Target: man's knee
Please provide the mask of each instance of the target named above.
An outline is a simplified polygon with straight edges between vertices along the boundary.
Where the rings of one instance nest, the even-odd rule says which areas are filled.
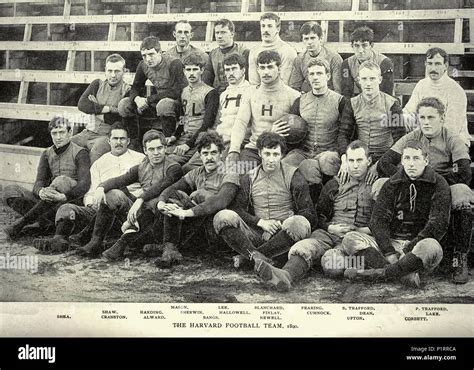
[[[67,193],[73,189],[77,184],[77,181],[67,176],[62,175],[57,177],[51,182],[50,187],[54,189],[63,194]]]
[[[127,97],[120,100],[118,106],[118,111],[121,117],[127,117],[134,116],[135,114],[135,108],[130,98]]]
[[[282,222],[282,230],[284,230],[294,241],[298,241],[309,237],[311,233],[311,226],[308,220],[304,216],[296,215],[290,217]]]
[[[388,177],[384,177],[386,178],[382,178],[378,179],[373,183],[371,191],[372,196],[373,200],[377,200],[379,194],[383,186],[389,179]]]
[[[57,211],[55,217],[55,222],[57,223],[58,221],[65,220],[69,220],[73,221],[75,220],[77,215],[76,212],[76,207],[78,206],[68,203],[60,206]]]
[[[309,267],[312,267],[314,264],[319,262],[326,250],[323,246],[318,240],[312,238],[308,238],[299,241],[294,244],[291,248],[288,254],[288,258],[294,255],[301,257],[306,261]]]
[[[439,265],[443,257],[443,252],[442,248],[440,244],[436,239],[431,238],[423,239],[416,244],[411,252],[416,256],[422,260],[424,269],[428,270],[432,270]]]
[[[19,198],[33,198],[33,195],[24,188],[19,185],[14,184],[12,185],[8,185],[4,187],[3,194],[3,200],[8,204],[12,199]]]
[[[234,211],[225,209],[218,212],[214,217],[213,222],[214,229],[218,235],[222,229],[226,227],[232,227],[237,228],[239,225],[240,220],[240,216]]]
[[[338,153],[333,151],[324,151],[317,156],[320,165],[320,169],[323,174],[330,176],[336,176],[339,171],[341,165],[341,161],[340,157]]]
[[[322,173],[319,161],[315,159],[305,159],[299,164],[298,168],[303,176],[310,185],[315,184],[320,184],[322,181]]]
[[[128,197],[122,191],[117,189],[109,190],[106,194],[106,202],[108,207],[112,210],[116,210],[129,204],[130,201]]]
[[[322,269],[325,274],[331,277],[339,277],[344,274],[345,266],[345,262],[347,258],[355,258],[353,257],[347,257],[342,250],[338,248],[333,248],[335,249],[330,249],[326,251],[320,260]]]
[[[367,235],[359,232],[351,231],[346,234],[342,240],[341,246],[344,253],[350,256],[355,254],[360,251],[371,247],[370,241],[367,237]]]
[[[177,117],[176,116],[176,111],[177,101],[173,99],[169,98],[163,98],[157,103],[156,108],[156,112],[157,116]]]
[[[451,191],[451,195],[452,209],[463,209],[470,208],[471,201],[474,204],[474,198],[472,190],[465,184],[455,184],[450,186]]]

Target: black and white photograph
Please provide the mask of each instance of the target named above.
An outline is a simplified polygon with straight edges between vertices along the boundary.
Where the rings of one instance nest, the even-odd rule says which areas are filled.
[[[474,110],[474,0],[0,0],[0,322],[5,336],[341,336],[474,336],[472,319],[474,296],[472,239]]]

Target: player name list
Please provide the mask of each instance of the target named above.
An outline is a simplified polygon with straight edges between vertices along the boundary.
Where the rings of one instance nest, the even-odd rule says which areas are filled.
[[[51,303],[25,303],[10,310],[4,308],[15,303],[4,303],[0,317],[6,325],[5,332],[9,335],[26,335],[61,336],[67,335],[82,336],[153,336],[157,337],[230,336],[242,337],[261,336],[289,337],[348,336],[453,336],[472,336],[474,328],[462,324],[458,317],[472,317],[474,311],[472,305],[462,304],[269,304],[204,303]]]

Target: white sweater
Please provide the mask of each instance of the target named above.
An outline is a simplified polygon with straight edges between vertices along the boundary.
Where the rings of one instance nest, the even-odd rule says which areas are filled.
[[[454,132],[458,133],[463,141],[469,146],[470,144],[470,135],[468,131],[467,120],[467,98],[463,88],[454,80],[445,74],[437,81],[433,81],[431,78],[427,77],[419,81],[415,87],[409,100],[404,109],[404,113],[415,114],[417,105],[423,98],[432,97],[438,98],[445,106],[445,121],[444,126]]]
[[[89,190],[84,197],[84,205],[88,205],[92,203],[93,195],[99,184],[109,179],[123,175],[128,172],[129,169],[141,163],[145,156],[144,154],[128,149],[125,153],[120,156],[114,156],[109,152],[100,157],[98,160],[93,163],[90,169],[91,177],[91,185]],[[132,194],[137,193],[141,188],[138,182],[127,187]]]
[[[285,84],[288,84],[290,77],[294,61],[297,56],[296,50],[289,44],[285,42],[278,36],[277,36],[273,43],[264,43],[251,49],[249,55],[249,84],[256,85],[260,84],[260,77],[257,71],[257,57],[260,52],[266,50],[272,50],[278,52],[282,60],[280,68],[280,74],[281,78]]]

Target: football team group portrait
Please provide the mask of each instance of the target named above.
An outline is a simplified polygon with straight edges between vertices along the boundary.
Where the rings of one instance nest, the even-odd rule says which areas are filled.
[[[469,286],[472,272],[472,183],[469,86],[457,81],[460,56],[452,54],[447,44],[419,34],[419,42],[428,45],[411,63],[423,76],[410,80],[412,89],[403,94],[397,93],[397,74],[404,57],[377,48],[381,30],[374,20],[349,23],[342,51],[327,42],[328,22],[317,18],[291,21],[283,11],[258,11],[259,40],[250,44],[242,36],[242,24],[221,12],[206,30],[213,43],[210,49],[194,37],[195,21],[184,13],[175,23],[168,22],[166,33],[157,31],[141,34],[135,51],[104,51],[100,76],[82,87],[78,101],[64,107],[81,112],[76,115],[50,110],[43,123],[42,144],[34,162],[23,154],[22,161],[30,161],[32,183],[15,182],[15,178],[0,181],[3,213],[11,216],[0,226],[2,255],[19,251],[74,266],[95,262],[104,271],[131,263],[137,278],[143,265],[149,281],[155,272],[172,283],[175,271],[179,274],[196,259],[205,259],[205,265],[196,264],[186,272],[189,279],[216,264],[219,268],[212,279],[248,279],[277,298],[319,280],[359,286],[362,291],[375,286],[411,291],[414,296],[428,284],[432,290],[441,283],[449,293],[443,301],[455,300],[458,289]],[[3,121],[24,109],[35,83],[20,81],[18,108],[0,108]],[[455,37],[469,37],[470,19],[456,22]],[[18,142],[2,142],[2,154],[14,143],[15,153],[23,153]],[[70,284],[81,286],[81,270],[76,268]],[[6,159],[2,167],[18,165]],[[374,0],[372,6],[388,2]],[[49,273],[44,264],[40,274]],[[173,42],[164,41],[171,33]]]

